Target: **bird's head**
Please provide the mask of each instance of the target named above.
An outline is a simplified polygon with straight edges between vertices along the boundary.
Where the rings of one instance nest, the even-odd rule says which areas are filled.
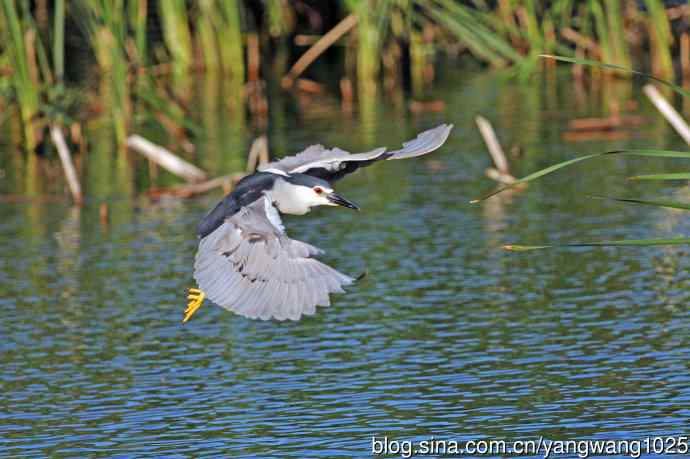
[[[272,197],[281,212],[292,214],[302,214],[306,213],[313,207],[324,205],[329,206],[341,206],[356,210],[360,210],[358,206],[334,191],[329,182],[306,174],[292,174],[281,183],[278,183]]]

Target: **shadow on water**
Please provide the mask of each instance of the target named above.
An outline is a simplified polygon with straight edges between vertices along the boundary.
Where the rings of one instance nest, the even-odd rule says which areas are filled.
[[[248,457],[325,457],[369,455],[372,435],[409,439],[534,439],[636,438],[657,434],[679,434],[689,414],[688,249],[549,251],[536,256],[501,252],[501,243],[649,236],[687,231],[685,214],[586,200],[583,194],[665,193],[660,186],[631,185],[618,178],[654,166],[642,160],[605,160],[587,163],[532,185],[522,193],[498,197],[477,208],[466,203],[492,185],[482,177],[488,158],[472,121],[477,112],[493,120],[504,145],[520,145],[523,157],[512,160],[517,176],[575,155],[626,146],[679,147],[652,109],[638,102],[648,122],[626,140],[572,143],[561,138],[573,110],[585,117],[605,112],[604,89],[580,100],[569,81],[538,79],[520,86],[497,75],[449,75],[433,94],[446,102],[446,112],[409,117],[386,105],[384,96],[349,117],[341,114],[338,102],[279,98],[272,102],[267,124],[273,154],[291,154],[313,141],[358,151],[380,145],[396,146],[422,129],[447,120],[457,126],[445,148],[425,159],[387,163],[366,169],[338,184],[339,191],[364,207],[359,214],[323,208],[307,217],[284,219],[291,235],[326,249],[325,260],[346,273],[370,272],[366,279],[317,315],[296,323],[252,322],[207,304],[186,327],[180,325],[185,288],[190,287],[196,222],[221,194],[189,200],[138,198],[138,191],[149,182],[144,162],[129,169],[111,134],[94,135],[85,162],[88,203],[80,210],[69,208],[63,200],[21,200],[0,205],[0,285],[5,318],[0,324],[0,364],[4,368],[0,404],[0,455],[28,457],[136,457],[234,455]],[[204,132],[197,153],[201,165],[216,174],[241,169],[255,128],[222,97],[223,89],[208,83],[199,90],[196,120]],[[110,202],[109,219],[101,219],[98,203]],[[620,89],[632,98],[640,92],[634,87]],[[108,123],[96,120],[88,128],[96,131]]]

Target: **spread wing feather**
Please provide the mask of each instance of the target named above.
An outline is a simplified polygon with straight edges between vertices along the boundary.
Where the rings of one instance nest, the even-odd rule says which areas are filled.
[[[302,316],[314,314],[317,306],[329,306],[329,294],[343,292],[343,288],[354,280],[312,257],[321,253],[319,249],[303,242],[291,239],[285,234],[276,213],[267,198],[261,198],[225,220],[216,230],[201,239],[196,257],[194,276],[200,288],[210,300],[223,307],[246,317],[263,319],[296,320]]]
[[[302,173],[318,177],[332,182],[339,179],[361,167],[365,167],[379,160],[402,159],[420,156],[432,152],[444,144],[453,128],[453,124],[442,124],[432,129],[422,132],[414,139],[403,143],[403,149],[388,151],[384,148],[378,148],[368,152],[353,154],[338,148],[327,149],[322,145],[313,145],[296,155],[272,162],[259,167],[259,171],[276,171],[280,173]]]

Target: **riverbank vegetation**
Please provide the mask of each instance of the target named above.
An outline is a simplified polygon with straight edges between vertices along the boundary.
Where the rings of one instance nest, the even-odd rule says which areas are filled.
[[[344,111],[356,110],[363,116],[382,94],[414,111],[445,110],[442,102],[424,100],[440,65],[475,65],[506,70],[508,74],[523,79],[554,63],[538,58],[546,52],[644,70],[664,79],[690,86],[690,5],[686,2],[604,0],[536,2],[532,0],[467,1],[437,0],[350,0],[321,2],[266,0],[260,2],[204,0],[189,2],[182,0],[99,0],[91,1],[3,0],[0,15],[0,127],[11,144],[1,154],[13,151],[22,176],[34,177],[36,152],[52,154],[49,132],[65,132],[73,154],[89,150],[89,135],[112,140],[112,156],[107,162],[126,176],[126,139],[144,125],[161,133],[159,137],[183,156],[191,156],[200,130],[193,114],[198,93],[196,79],[201,75],[229,116],[241,127],[247,119],[261,126],[271,108],[266,87],[274,84],[281,92],[337,97]],[[575,78],[601,79],[611,76],[605,70],[574,65]]]

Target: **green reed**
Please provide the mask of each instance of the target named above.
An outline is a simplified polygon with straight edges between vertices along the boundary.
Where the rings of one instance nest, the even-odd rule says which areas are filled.
[[[199,12],[196,22],[196,39],[201,50],[204,64],[205,71],[215,73],[219,69],[220,63],[220,54],[218,38],[214,25],[214,17],[218,14],[216,2],[213,0],[201,0],[199,3]]]
[[[13,0],[2,0],[2,25],[0,29],[5,44],[4,51],[8,54],[13,65],[13,70],[8,80],[17,104],[22,124],[24,145],[27,151],[33,152],[37,144],[36,127],[36,118],[39,112],[41,83],[38,74],[35,50],[35,44],[36,31],[26,17],[28,10],[28,2],[22,2],[21,12]]]
[[[132,30],[134,35],[134,42],[139,65],[145,65],[147,61],[147,54],[148,50],[147,39],[147,27],[148,5],[148,0],[131,0],[128,8],[129,24],[130,30]]]
[[[19,116],[0,116],[0,121],[10,119],[25,149],[33,152],[41,140],[40,129],[47,122],[65,119],[64,95],[91,82],[85,76],[69,82],[65,75],[73,62],[83,63],[83,50],[87,50],[101,84],[79,103],[85,114],[96,104],[108,114],[116,143],[123,146],[127,136],[140,122],[157,122],[169,136],[193,137],[196,131],[189,115],[193,105],[193,71],[205,71],[207,79],[218,82],[218,95],[240,124],[246,121],[246,101],[262,87],[256,80],[247,85],[247,77],[279,80],[285,73],[287,55],[294,60],[309,49],[286,38],[296,35],[322,35],[351,13],[357,17],[357,25],[335,43],[337,49],[328,51],[331,62],[341,59],[342,80],[355,82],[360,104],[368,105],[359,113],[370,113],[381,81],[398,106],[404,106],[401,82],[409,75],[413,97],[422,99],[431,82],[439,55],[457,56],[462,53],[490,68],[516,67],[519,76],[534,75],[541,53],[575,56],[575,49],[586,50],[583,55],[628,68],[633,60],[643,69],[650,63],[654,74],[673,81],[673,60],[679,56],[673,32],[683,27],[673,27],[662,0],[645,0],[642,7],[632,0],[555,0],[547,3],[533,0],[510,0],[461,2],[453,0],[342,0],[329,8],[315,1],[309,13],[324,21],[321,30],[314,30],[304,11],[286,0],[264,0],[259,10],[247,0],[81,0],[49,2],[50,20],[37,25],[36,2],[25,0],[0,0],[0,103]],[[252,62],[262,62],[248,71],[247,42],[260,46],[251,48]],[[79,34],[69,29],[67,24],[78,24]],[[407,61],[408,68],[395,64]],[[150,31],[149,24],[161,26]],[[672,21],[688,21],[678,16]],[[650,44],[649,50],[637,44]],[[254,17],[261,10],[263,18]]]
[[[101,88],[103,97],[110,111],[117,145],[121,147],[125,144],[131,113],[131,105],[129,79],[129,62],[126,50],[126,42],[128,35],[126,13],[123,0],[106,0],[92,1],[84,0],[75,5],[81,13],[79,20],[88,36],[96,58],[101,74]]]
[[[504,67],[519,64],[529,71],[533,70],[537,55],[545,52],[572,55],[572,43],[562,37],[561,32],[566,28],[573,29],[585,39],[593,40],[601,51],[601,60],[629,68],[631,59],[627,37],[640,17],[649,24],[648,32],[655,74],[672,78],[673,38],[662,0],[644,0],[645,11],[637,9],[630,17],[631,3],[627,0],[589,0],[585,4],[569,0],[557,0],[548,3],[531,0],[500,0],[494,7],[488,2],[465,3],[452,0],[342,0],[341,14],[356,14],[358,23],[344,57],[354,56],[355,70],[360,86],[371,89],[378,85],[385,51],[402,46],[408,48],[414,89],[419,92],[422,71],[441,52],[460,49],[493,67]],[[273,53],[271,47],[276,39],[296,30],[301,12],[293,3],[282,0],[266,0],[263,18],[253,18],[254,11],[245,0],[202,0],[195,2],[158,0],[152,9],[149,0],[94,0],[56,1],[52,10],[54,37],[41,37],[38,30],[26,33],[32,20],[30,2],[3,0],[6,42],[17,64],[15,88],[24,108],[23,120],[37,111],[36,96],[31,97],[32,87],[42,83],[32,80],[29,71],[32,58],[43,74],[50,74],[51,64],[42,51],[41,43],[52,43],[52,64],[56,80],[61,82],[65,63],[71,57],[64,55],[64,27],[66,16],[71,14],[76,23],[87,23],[89,45],[93,50],[102,72],[110,74],[118,97],[128,95],[122,83],[129,67],[165,64],[170,66],[174,80],[172,87],[177,95],[187,94],[189,76],[196,64],[210,71],[220,68],[225,76],[233,80],[235,89],[241,92],[245,78],[246,64],[244,32],[255,29],[264,48],[263,58],[283,59],[285,54]],[[156,16],[160,27],[162,43],[153,42],[146,28],[151,16]],[[126,102],[114,112],[127,115]],[[26,50],[33,33],[35,49]]]
[[[610,0],[605,2],[605,7],[606,21],[609,31],[609,39],[608,43],[609,49],[609,54],[612,60],[610,62],[628,68],[632,65],[625,36],[625,32],[623,21],[624,17],[621,5],[621,1],[617,0]]]
[[[64,50],[65,14],[65,0],[56,0],[54,6],[55,9],[54,14],[53,39],[53,58],[54,74],[57,85],[62,85],[64,81]]]
[[[238,0],[227,0],[225,1],[220,1],[217,6],[219,14],[215,16],[214,26],[220,45],[220,56],[223,70],[225,74],[233,83],[239,89],[245,80],[245,60],[242,35],[241,4]]]
[[[351,12],[357,16],[356,64],[357,78],[360,90],[360,97],[367,97],[375,92],[376,87],[375,82],[377,81],[380,69],[380,61],[381,39],[380,32],[377,21],[377,13],[381,10],[385,9],[386,1],[381,2],[374,8],[372,8],[373,3],[368,0],[351,0],[347,2]]]
[[[170,61],[177,87],[184,92],[188,87],[190,70],[193,63],[193,47],[186,2],[183,0],[158,0],[158,14],[161,20],[161,25],[165,44],[170,55]]]
[[[674,79],[673,61],[671,52],[673,44],[673,38],[671,32],[669,20],[664,8],[664,2],[661,0],[644,0],[649,14],[648,22],[653,73],[665,79]]]

